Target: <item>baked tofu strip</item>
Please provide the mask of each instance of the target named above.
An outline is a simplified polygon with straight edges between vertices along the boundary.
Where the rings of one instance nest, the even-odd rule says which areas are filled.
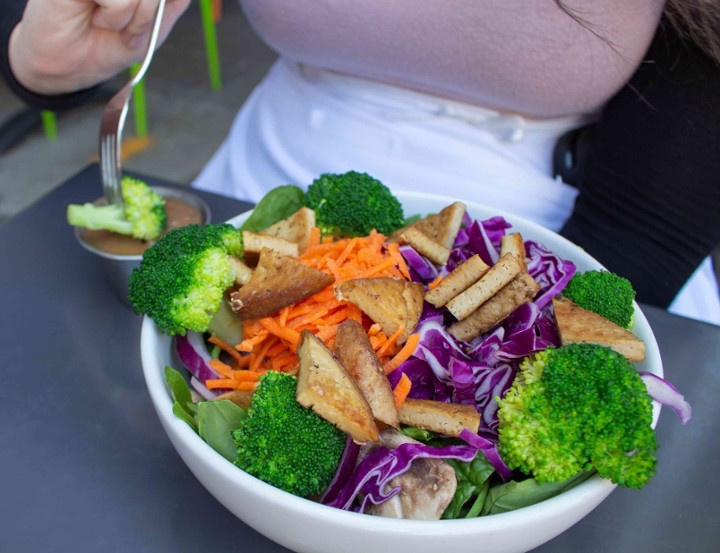
[[[503,236],[501,240],[501,246],[500,255],[502,256],[508,253],[515,255],[520,263],[522,272],[527,270],[526,259],[526,252],[523,239],[520,233],[511,233]]]
[[[447,303],[447,308],[459,321],[468,317],[482,305],[494,296],[521,272],[521,263],[514,254],[504,254],[485,274],[481,279]]]
[[[450,436],[458,437],[463,429],[467,429],[477,433],[480,422],[480,415],[474,406],[468,405],[449,403],[433,400],[424,400],[407,398],[400,410],[400,420],[402,424],[427,430]]]
[[[488,331],[497,325],[521,305],[531,300],[540,289],[539,284],[527,273],[523,271],[489,300],[482,305],[468,317],[451,325],[449,329],[450,334],[460,341],[469,341]]]
[[[299,248],[298,244],[289,241],[285,239],[267,234],[261,234],[248,231],[243,231],[243,245],[245,254],[255,253],[256,254],[260,252],[265,248],[269,249],[289,257],[297,257],[299,254]]]
[[[455,268],[452,272],[442,279],[437,286],[425,294],[425,300],[438,308],[445,306],[448,302],[471,286],[487,273],[490,267],[476,254]]]
[[[307,330],[303,330],[297,350],[299,361],[297,390],[296,397],[300,404],[308,408],[352,437],[357,442],[379,441],[379,431],[374,420],[371,408],[358,386],[336,357],[319,338]]]
[[[411,246],[422,255],[436,264],[442,266],[446,264],[450,256],[451,250],[438,242],[413,226],[410,226],[403,231],[400,236],[400,241]]]
[[[398,411],[393,396],[391,387],[376,353],[362,325],[354,320],[347,320],[338,327],[333,349],[339,361],[353,379],[369,404],[375,419],[395,428],[399,427]]]
[[[591,343],[608,347],[623,355],[632,362],[638,362],[644,360],[646,356],[646,348],[644,342],[630,331],[595,313],[577,305],[569,299],[564,297],[554,297],[553,304],[557,326],[562,344],[577,343]]]

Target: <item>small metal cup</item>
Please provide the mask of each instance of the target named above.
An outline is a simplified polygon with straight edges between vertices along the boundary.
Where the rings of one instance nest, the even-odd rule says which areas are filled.
[[[126,305],[130,305],[128,297],[128,279],[134,268],[139,267],[143,255],[120,255],[107,252],[96,248],[84,240],[84,229],[75,226],[75,235],[80,245],[88,251],[94,254],[99,258],[104,271],[112,289],[117,298]],[[170,197],[179,199],[197,208],[201,215],[202,224],[208,224],[211,219],[210,209],[206,202],[190,191],[179,189],[156,186],[150,187],[163,197]],[[95,203],[105,203],[104,198]]]

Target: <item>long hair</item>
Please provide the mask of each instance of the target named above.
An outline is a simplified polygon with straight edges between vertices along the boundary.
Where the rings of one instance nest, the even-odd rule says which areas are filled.
[[[684,40],[690,42],[711,58],[716,64],[720,65],[720,0],[667,0],[661,25],[671,25]],[[612,43],[599,31],[593,27],[592,23],[584,18],[581,14],[566,6],[562,0],[554,0],[555,4],[570,17],[613,47]]]
[[[720,0],[667,0],[664,17],[668,23],[672,25],[681,36],[692,43],[709,56],[718,64],[720,64]]]

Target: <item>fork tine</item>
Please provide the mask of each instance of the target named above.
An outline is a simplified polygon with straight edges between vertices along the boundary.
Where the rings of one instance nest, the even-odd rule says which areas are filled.
[[[166,0],[160,0],[156,12],[152,31],[147,50],[139,70],[123,88],[111,98],[103,111],[100,128],[100,168],[105,197],[110,204],[123,205],[123,200],[121,191],[122,173],[121,152],[122,132],[133,89],[136,84],[142,79],[151,61],[157,41],[163,13]]]

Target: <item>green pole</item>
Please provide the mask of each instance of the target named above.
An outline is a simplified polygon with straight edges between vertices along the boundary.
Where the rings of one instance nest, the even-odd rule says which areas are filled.
[[[221,87],[221,80],[219,54],[217,40],[215,25],[213,18],[212,0],[200,0],[201,17],[202,21],[208,68],[210,85],[213,90],[219,90]]]
[[[147,111],[145,88],[144,78],[133,88],[133,103],[135,126],[137,137],[144,137],[148,134]],[[140,63],[131,65],[130,71],[131,75],[135,75],[140,68]]]
[[[41,113],[41,119],[45,134],[47,139],[51,141],[55,141],[58,136],[56,115],[53,111],[43,110]]]

